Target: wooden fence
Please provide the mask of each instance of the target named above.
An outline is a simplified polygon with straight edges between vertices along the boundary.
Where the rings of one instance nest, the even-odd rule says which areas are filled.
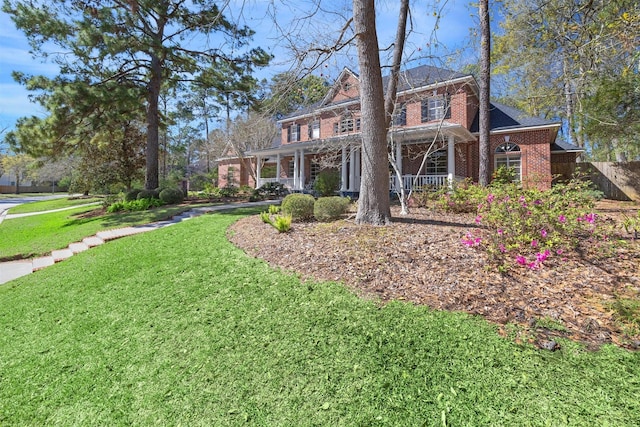
[[[580,163],[576,164],[584,171],[589,174],[591,179],[600,191],[604,193],[606,198],[614,200],[635,201],[640,202],[640,161],[632,162],[602,162]]]

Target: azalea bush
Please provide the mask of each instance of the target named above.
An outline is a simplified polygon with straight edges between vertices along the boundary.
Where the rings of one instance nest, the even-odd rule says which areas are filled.
[[[532,269],[538,269],[550,258],[556,256],[562,257],[564,252],[577,246],[582,241],[591,242],[595,245],[607,242],[611,229],[600,221],[598,215],[593,212],[595,201],[594,193],[588,182],[580,179],[573,179],[569,183],[557,186],[547,191],[532,189],[523,190],[514,184],[496,184],[484,189],[479,188],[471,192],[477,201],[480,194],[482,198],[476,206],[476,223],[480,228],[466,234],[461,242],[468,247],[478,247],[486,250],[492,260],[498,263],[501,269],[507,269],[514,265],[519,265]]]

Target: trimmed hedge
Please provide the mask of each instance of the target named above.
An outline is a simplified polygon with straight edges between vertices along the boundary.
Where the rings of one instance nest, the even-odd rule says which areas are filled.
[[[315,199],[310,195],[297,193],[288,195],[283,199],[281,206],[283,213],[290,215],[294,221],[305,221],[313,218],[314,214],[314,209]]]
[[[180,189],[176,188],[164,188],[159,194],[159,199],[163,202],[167,204],[174,204],[181,203],[184,199],[184,194]]]
[[[336,196],[329,197],[322,197],[315,201],[314,208],[314,217],[319,221],[331,221],[340,218],[347,210],[351,202],[348,198]]]

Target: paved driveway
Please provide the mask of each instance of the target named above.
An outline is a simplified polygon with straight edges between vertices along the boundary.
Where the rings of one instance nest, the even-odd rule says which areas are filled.
[[[0,223],[6,215],[6,211],[11,208],[18,205],[30,202],[53,199],[69,197],[69,194],[63,195],[37,196],[0,199]]]

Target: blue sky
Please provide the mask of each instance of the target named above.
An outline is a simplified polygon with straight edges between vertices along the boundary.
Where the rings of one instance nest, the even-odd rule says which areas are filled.
[[[44,62],[38,58],[32,58],[26,38],[21,32],[17,30],[7,14],[0,12],[0,130],[13,128],[17,118],[33,115],[44,116],[44,111],[36,104],[29,102],[28,92],[11,77],[12,71],[20,71],[29,74],[54,76],[57,70],[56,66],[50,62]],[[231,15],[242,16],[247,25],[256,31],[255,40],[263,47],[276,55],[273,66],[260,72],[259,78],[270,78],[273,74],[285,70],[290,62],[283,41],[274,28],[273,20],[268,16],[268,8],[278,7],[278,17],[285,18],[298,12],[297,1],[286,1],[234,0],[231,5],[245,5],[242,9],[238,7],[231,10]],[[469,36],[469,28],[477,24],[476,9],[469,7],[469,0],[450,0],[439,5],[444,8],[437,36],[441,44],[434,53],[445,58],[444,53],[468,44]],[[427,6],[427,2],[414,1],[413,10],[414,31],[407,43],[406,51],[413,60],[412,66],[427,62],[424,56],[435,46],[427,43],[435,22],[433,15],[434,5]],[[385,1],[378,5],[378,21],[379,41],[381,46],[387,46],[394,38],[397,15],[397,5],[395,1]],[[350,67],[355,68],[355,57],[348,57],[330,63],[325,72],[326,77],[335,77],[340,69],[350,61],[354,62]],[[447,64],[443,62],[437,65],[447,65],[453,68],[462,64],[459,58],[453,57],[454,61]],[[285,28],[296,25],[285,22],[282,26]],[[301,37],[312,32],[306,31]]]

